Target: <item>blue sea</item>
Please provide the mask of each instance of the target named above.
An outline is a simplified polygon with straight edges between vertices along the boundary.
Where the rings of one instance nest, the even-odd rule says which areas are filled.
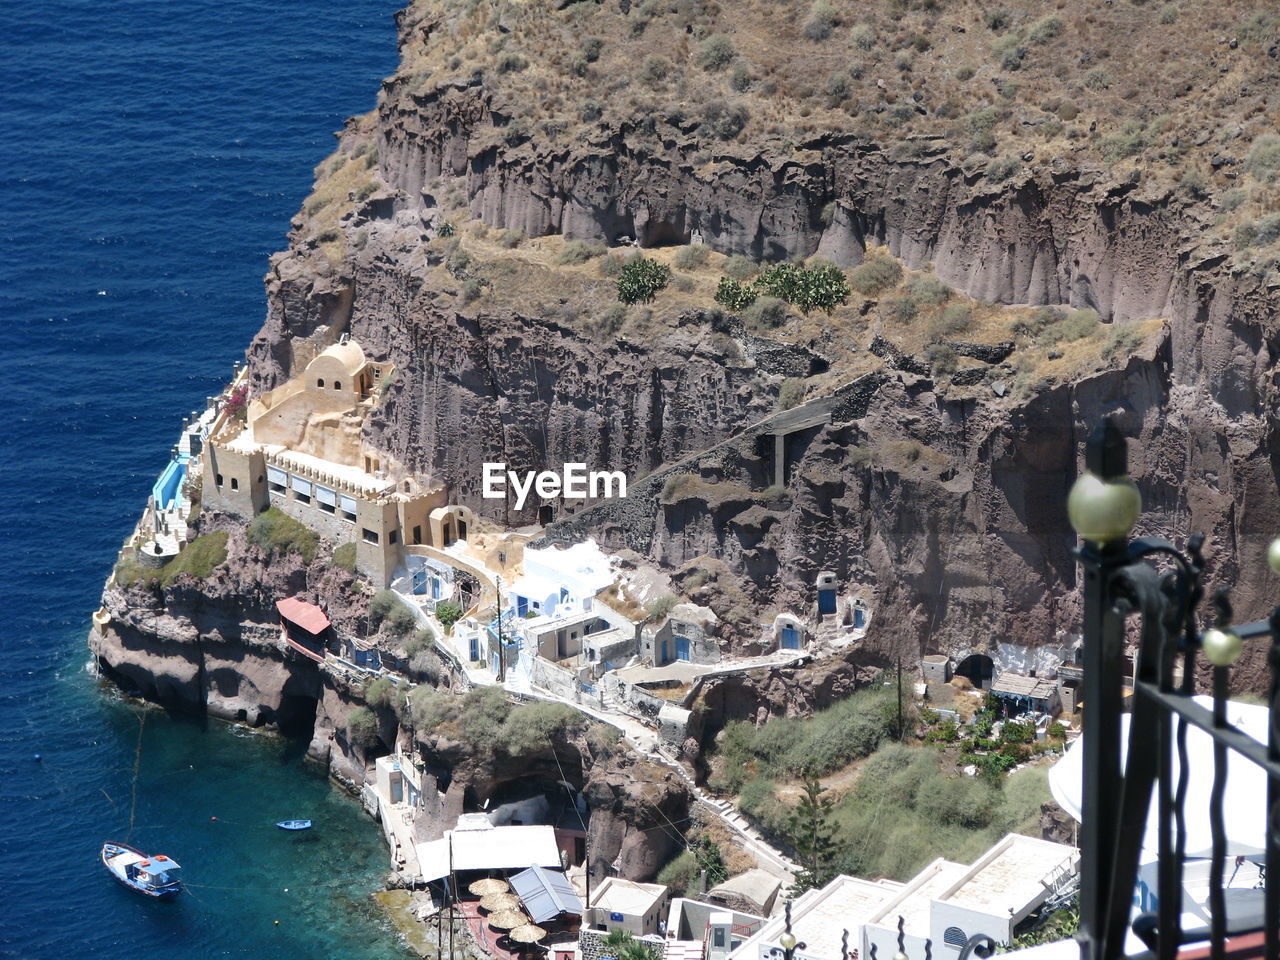
[[[163,2],[159,0],[68,0],[5,6],[0,109],[0,303],[3,313],[0,437],[0,597],[0,956],[19,958],[393,958],[406,954],[369,899],[388,866],[378,827],[291,744],[223,725],[173,717],[124,702],[90,676],[85,636],[103,582],[187,416],[223,385],[264,316],[263,276],[345,116],[372,109],[380,79],[395,70],[394,3],[387,0]],[[191,892],[170,905],[148,902],[115,885],[97,861],[101,842],[130,832],[135,844],[183,862]],[[271,824],[294,815],[317,820],[310,834],[288,835]]]

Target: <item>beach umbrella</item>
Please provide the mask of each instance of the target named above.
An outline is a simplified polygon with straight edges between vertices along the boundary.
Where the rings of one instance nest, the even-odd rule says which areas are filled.
[[[513,893],[492,893],[482,898],[479,902],[479,907],[487,912],[494,913],[506,910],[521,910],[521,899]]]
[[[522,913],[513,909],[508,909],[490,915],[487,919],[488,924],[496,929],[505,930],[510,930],[529,923],[528,918]]]
[[[471,883],[468,887],[468,891],[474,895],[482,897],[492,894],[503,893],[508,892],[509,887],[506,881],[496,878],[484,878]]]
[[[540,941],[546,937],[546,931],[542,928],[531,923],[526,923],[511,930],[507,935],[509,939],[515,942],[532,944]]]

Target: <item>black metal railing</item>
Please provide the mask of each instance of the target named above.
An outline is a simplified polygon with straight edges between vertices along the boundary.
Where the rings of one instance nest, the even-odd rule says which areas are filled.
[[[1203,604],[1201,537],[1192,537],[1182,551],[1163,538],[1128,539],[1141,507],[1138,491],[1127,475],[1126,443],[1109,419],[1093,431],[1086,444],[1086,470],[1070,493],[1071,524],[1085,541],[1076,555],[1083,568],[1083,640],[1084,762],[1081,843],[1080,941],[1083,960],[1116,960],[1132,931],[1158,960],[1171,960],[1192,943],[1208,943],[1210,960],[1235,955],[1280,960],[1280,740],[1280,607],[1266,620],[1233,627],[1229,599],[1222,591],[1209,602],[1217,623],[1204,631],[1198,626]],[[1262,914],[1243,924],[1229,913],[1224,881],[1228,860],[1240,854],[1228,836],[1240,826],[1226,823],[1224,812],[1229,755],[1233,766],[1251,763],[1263,768],[1267,785],[1261,832],[1265,849],[1249,851],[1262,885]],[[1226,705],[1230,669],[1246,642],[1270,641],[1269,735],[1264,743],[1228,722]],[[1213,778],[1209,798],[1208,925],[1183,927],[1185,868],[1188,862],[1186,797],[1191,778]],[[1158,847],[1155,908],[1132,919],[1140,859],[1154,794]],[[1126,762],[1122,765],[1123,667],[1127,632],[1136,629],[1137,652]],[[1212,764],[1188,765],[1187,730],[1196,728],[1212,739]],[[1195,675],[1201,656],[1212,666],[1212,710],[1193,700]],[[1280,574],[1279,540],[1268,551],[1270,566]]]

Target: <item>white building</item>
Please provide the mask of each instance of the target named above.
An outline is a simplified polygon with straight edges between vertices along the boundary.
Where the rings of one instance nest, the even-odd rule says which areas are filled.
[[[982,933],[1003,944],[1011,941],[1015,927],[1058,890],[1075,872],[1079,853],[1073,847],[1010,833],[969,866],[937,858],[906,884],[886,880],[870,881],[840,875],[821,889],[809,891],[792,903],[792,932],[805,946],[796,953],[803,960],[840,960],[846,930],[848,951],[868,960],[873,945],[881,960],[897,954],[900,919],[903,950],[913,960],[923,960],[927,951],[937,960],[953,960],[970,937]],[[784,932],[784,917],[775,915],[760,931],[731,955],[731,960],[765,960]]]
[[[511,604],[520,618],[530,614],[544,616],[564,616],[577,613],[589,613],[596,609],[595,595],[612,584],[614,579],[609,559],[591,539],[566,548],[525,549],[523,559],[523,574],[511,586]]]
[[[635,882],[616,877],[607,877],[599,887],[591,891],[586,921],[590,926],[610,931],[624,930],[635,936],[656,935],[668,894],[667,887],[660,884]]]

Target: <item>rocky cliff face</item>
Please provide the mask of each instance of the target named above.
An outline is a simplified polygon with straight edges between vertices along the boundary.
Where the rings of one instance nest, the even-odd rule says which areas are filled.
[[[800,438],[786,499],[763,505],[757,496],[664,497],[650,484],[635,503],[592,511],[567,531],[634,548],[672,567],[709,554],[730,566],[755,608],[807,609],[814,575],[824,568],[872,590],[892,634],[872,633],[887,650],[969,649],[1002,635],[1038,643],[1056,638],[1073,622],[1075,577],[1063,507],[1087,428],[1102,414],[1116,414],[1135,443],[1133,472],[1147,494],[1146,528],[1178,536],[1195,529],[1209,533],[1216,579],[1235,585],[1241,614],[1259,613],[1268,589],[1260,557],[1267,531],[1278,529],[1275,291],[1231,267],[1225,250],[1204,239],[1206,209],[1173,193],[1056,160],[995,186],[940,142],[928,141],[910,156],[837,132],[802,141],[717,145],[674,121],[657,133],[622,124],[571,143],[502,137],[513,121],[511,101],[485,83],[457,82],[417,94],[403,74],[386,82],[376,114],[350,124],[341,149],[352,155],[376,143],[379,193],[347,214],[340,229],[366,243],[334,265],[302,238],[272,265],[269,316],[249,355],[258,383],[272,384],[290,371],[291,340],[347,330],[404,370],[369,431],[399,460],[447,479],[461,501],[508,523],[534,519],[478,497],[481,462],[497,459],[524,470],[579,461],[644,475],[719,443],[770,412],[781,375],[756,361],[741,337],[709,337],[706,317],[689,316],[643,341],[603,339],[564,316],[469,308],[423,279],[446,191],[463,194],[469,215],[508,230],[610,241],[627,234],[646,246],[685,242],[697,235],[713,250],[775,260],[818,253],[845,265],[859,262],[869,244],[884,245],[909,266],[932,264],[939,277],[974,297],[1006,303],[1088,305],[1116,324],[1160,316],[1168,322],[1160,344],[1124,365],[1018,398],[940,390],[932,379],[895,372],[857,415]],[[697,461],[704,478],[758,492],[769,484],[767,463],[741,449]],[[854,346],[837,338],[819,348],[821,369]],[[890,447],[917,444],[932,455],[903,461]]]

